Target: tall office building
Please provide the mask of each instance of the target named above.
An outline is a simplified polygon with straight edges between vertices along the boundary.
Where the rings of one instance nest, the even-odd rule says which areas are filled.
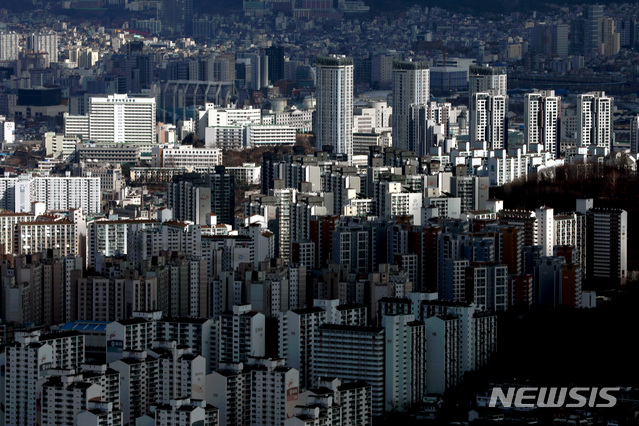
[[[488,92],[479,92],[473,93],[471,97],[470,120],[470,138],[471,142],[480,141],[487,141],[491,149],[503,149],[507,148],[507,144],[508,130],[507,125],[508,97],[505,95],[497,94],[495,89]]]
[[[17,60],[19,55],[20,49],[20,36],[13,32],[6,33],[2,32],[0,35],[0,60],[4,61]]]
[[[392,116],[393,140],[393,145],[402,148],[417,152],[418,150],[413,141],[409,139],[411,116],[411,106],[416,104],[421,105],[426,104],[429,100],[430,71],[427,62],[394,61],[392,70],[393,82],[393,112]]]
[[[585,147],[592,145],[611,149],[613,141],[613,98],[606,96],[605,92],[593,92],[585,94],[578,95],[577,110],[577,129],[578,135],[577,140],[578,146]]]
[[[268,72],[269,78],[271,82],[284,79],[284,61],[285,63],[284,48],[281,46],[272,46],[264,50],[265,54],[268,65]]]
[[[567,24],[556,24],[552,26],[552,54],[558,57],[563,58],[567,57],[569,53],[569,42],[570,26]]]
[[[347,154],[349,162],[352,162],[353,150],[353,59],[348,57],[335,55],[328,57],[318,57],[316,62],[317,68],[317,96],[316,129],[315,133],[317,142],[317,148],[321,150],[324,145],[329,145],[334,147],[335,152]]]
[[[193,0],[162,0],[162,31],[171,34],[176,34],[191,35],[193,28]]]
[[[558,158],[559,154],[560,130],[561,98],[555,95],[553,90],[525,94],[524,111],[524,140],[526,145],[535,144],[541,144],[545,151],[554,153]]]
[[[469,68],[469,93],[472,98],[473,94],[480,92],[485,92],[493,90],[496,95],[507,96],[507,72],[505,67],[499,67],[479,66],[471,65]]]
[[[104,97],[90,97],[89,114],[89,137],[92,142],[113,143],[137,143],[154,144],[156,140],[156,105],[155,98],[132,98],[127,95],[116,95]]]
[[[224,166],[215,166],[215,173],[209,173],[208,177],[211,181],[210,185],[211,189],[211,212],[217,215],[218,223],[225,224],[229,224],[235,227],[235,181],[234,176],[226,171]]]
[[[48,33],[32,34],[29,38],[27,48],[36,52],[47,52],[49,55],[49,63],[58,62],[58,35],[53,32]]]
[[[630,126],[630,153],[639,153],[639,115],[637,115],[631,119]]]
[[[584,21],[584,34],[583,38],[584,46],[584,56],[598,56],[601,52],[602,27],[601,22],[604,17],[604,5],[589,5],[584,7],[583,13]]]
[[[617,29],[617,22],[614,18],[606,17],[601,20],[601,53],[607,57],[613,56],[619,53],[620,49],[620,34]]]
[[[586,214],[586,276],[591,283],[613,285],[625,284],[627,277],[627,254],[628,214],[624,209],[592,208]]]

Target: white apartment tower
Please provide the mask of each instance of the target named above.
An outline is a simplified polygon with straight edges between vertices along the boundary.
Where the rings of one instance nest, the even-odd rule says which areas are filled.
[[[612,117],[613,111],[613,98],[605,95],[605,92],[593,92],[585,94],[578,95],[577,110],[577,130],[578,134],[577,141],[578,146],[585,147],[593,145],[610,149],[614,138]]]
[[[149,354],[158,359],[157,402],[161,404],[170,404],[171,400],[187,398],[201,400],[205,399],[205,385],[206,363],[205,358],[193,352],[192,348],[184,345],[180,345],[175,341],[154,341],[152,349],[148,350]]]
[[[20,47],[19,43],[20,41],[20,36],[13,32],[4,32],[0,34],[0,60],[5,61],[17,60],[19,55]]]
[[[313,308],[296,309],[288,311],[281,315],[280,324],[280,356],[287,359],[287,365],[297,369],[299,373],[300,388],[303,390],[311,388],[312,374],[312,361],[315,345],[315,341],[320,326],[327,322],[327,314],[325,310],[319,307],[311,307]]]
[[[251,425],[266,425],[283,426],[286,419],[293,416],[299,393],[299,371],[286,365],[284,359],[276,359],[253,357],[249,357],[247,364],[251,370],[252,382],[252,393],[251,400],[254,404],[251,410]]]
[[[428,104],[429,98],[430,71],[427,63],[423,62],[399,61],[394,61],[392,70],[393,80],[393,95],[392,134],[394,147],[395,146],[417,152],[417,148],[410,138],[411,106]]]
[[[251,310],[251,304],[246,305],[233,305],[232,311],[224,312],[216,322],[214,328],[216,349],[218,356],[217,362],[228,363],[246,362],[249,356],[265,356],[265,314]]]
[[[535,214],[537,219],[537,238],[538,244],[542,246],[542,256],[552,256],[555,243],[555,238],[556,236],[554,226],[554,208],[543,206],[535,210]]]
[[[508,96],[499,94],[494,90],[486,92],[476,92],[471,95],[470,122],[470,138],[471,142],[486,141],[492,149],[502,149],[507,148],[507,127],[506,116],[508,109]]]
[[[348,57],[335,55],[328,57],[318,57],[316,61],[317,71],[316,70],[317,104],[316,127],[315,132],[318,150],[325,145],[330,145],[334,147],[335,152],[347,154],[349,162],[352,161],[353,149],[353,137],[352,133],[353,123],[353,59]]]
[[[89,137],[92,142],[113,143],[135,143],[154,144],[156,140],[156,105],[155,98],[132,97],[117,94],[104,97],[90,97],[89,114]]]
[[[157,403],[158,391],[158,359],[143,351],[124,352],[124,358],[109,363],[109,367],[116,371],[120,374],[120,408],[122,412],[122,416],[123,424],[128,424],[135,423],[135,419],[149,412],[152,404]]]
[[[424,323],[414,320],[414,315],[385,315],[382,320],[385,331],[385,391],[386,411],[398,410],[403,411],[408,407],[422,400],[426,389],[426,331]]]
[[[24,426],[36,424],[37,408],[37,389],[48,375],[48,370],[53,366],[53,348],[48,344],[39,341],[39,330],[30,332],[16,332],[15,342],[8,345],[5,350],[6,361],[4,381],[5,385],[4,394],[5,416],[4,423],[8,425]]]
[[[525,114],[524,115],[525,124],[524,136],[526,145],[535,144],[539,144],[543,146],[544,151],[551,152],[558,156],[558,152],[560,132],[561,98],[555,95],[554,90],[550,90],[526,94],[524,105]]]
[[[58,35],[53,32],[48,33],[32,34],[29,38],[27,47],[35,52],[47,52],[49,55],[49,62],[52,63],[58,62]]]
[[[82,376],[72,375],[52,376],[42,387],[42,425],[49,425],[57,424],[62,425],[76,425],[77,417],[80,413],[89,409],[90,401],[94,401],[101,400],[103,392],[101,386],[83,381]]]

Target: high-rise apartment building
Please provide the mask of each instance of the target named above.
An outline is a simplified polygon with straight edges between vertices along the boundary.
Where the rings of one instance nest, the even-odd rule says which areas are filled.
[[[150,343],[156,339],[157,319],[151,320],[139,317],[129,319],[116,321],[107,324],[106,329],[106,334],[107,338],[106,345],[106,361],[109,363],[115,360],[122,359],[128,351],[143,351],[152,345]]]
[[[42,202],[47,210],[68,210],[78,208],[89,214],[101,212],[101,190],[99,177],[43,176],[33,176],[29,174],[24,174],[17,177],[8,177],[0,178],[0,208],[17,212],[31,212],[32,202]]]
[[[613,97],[606,96],[605,92],[593,92],[585,94],[578,95],[577,108],[577,140],[578,146],[585,147],[592,145],[611,149],[614,140],[613,125]]]
[[[252,426],[265,425],[284,426],[286,419],[294,416],[299,396],[299,374],[297,370],[285,364],[285,360],[280,358],[268,358],[251,356],[243,363],[222,364],[219,369],[207,377],[207,401],[219,408],[219,418],[221,426],[238,426],[243,425]]]
[[[326,324],[320,327],[314,359],[313,377],[315,381],[329,377],[337,377],[347,380],[362,380],[370,384],[372,388],[372,412],[374,416],[380,416],[384,411],[385,403],[384,366],[385,360],[384,329],[380,327],[367,327]]]
[[[508,109],[507,86],[507,75],[505,67],[484,67],[471,65],[469,69],[470,123],[470,141],[487,141],[493,149],[501,149],[507,146],[507,129],[506,116]]]
[[[544,91],[526,94],[524,104],[524,140],[526,145],[535,144],[541,144],[544,150],[559,156],[560,128],[561,104],[561,98],[555,95],[554,90]]]
[[[487,92],[479,92],[473,93],[471,97],[470,120],[470,138],[471,142],[478,142],[483,141],[487,142],[492,149],[502,149],[507,148],[508,129],[507,126],[508,98],[506,95],[497,94],[495,90]]]
[[[0,61],[8,61],[17,60],[19,55],[20,49],[20,37],[17,33],[11,32],[2,32],[0,35]]]
[[[45,52],[49,54],[49,63],[53,63],[58,62],[58,35],[53,32],[45,33],[33,34],[28,38],[27,42],[27,48],[36,52]]]
[[[392,129],[393,145],[402,148],[417,152],[418,148],[410,138],[411,106],[427,104],[429,100],[430,92],[430,71],[427,63],[423,62],[399,61],[394,61],[392,70],[393,82],[393,100]]]
[[[53,349],[50,345],[39,341],[40,331],[24,332],[16,332],[14,343],[7,345],[5,351],[6,360],[4,384],[4,406],[5,424],[24,426],[36,424],[38,398],[36,393],[38,388],[49,374],[48,370],[53,366]]]
[[[194,353],[193,349],[187,346],[179,344],[175,341],[154,341],[152,348],[148,350],[149,354],[158,359],[157,403],[162,404],[170,404],[171,400],[187,398],[201,400],[205,398],[205,386],[206,360],[201,355]]]
[[[209,212],[217,215],[217,223],[235,225],[235,199],[234,195],[235,187],[234,175],[226,172],[224,166],[215,166],[215,173],[199,174],[188,174],[175,176],[172,183],[168,185],[168,204],[174,213],[174,217],[178,220],[188,220],[205,226]]]
[[[421,401],[426,391],[426,329],[424,323],[420,321],[415,321],[414,315],[388,315],[383,317],[382,322],[385,332],[385,411],[403,411],[407,408]]]
[[[119,372],[121,380],[120,385],[120,405],[122,412],[122,416],[123,424],[129,424],[139,417],[149,412],[152,404],[157,403],[158,391],[158,378],[159,372],[158,359],[144,351],[140,351],[124,352],[124,357],[110,363],[109,367]]]
[[[627,266],[628,215],[626,210],[606,208],[592,208],[586,214],[586,251],[587,255],[586,266],[586,278],[594,284],[607,285],[617,285],[626,283],[628,273]]]
[[[16,234],[14,252],[18,254],[30,254],[39,253],[47,249],[55,249],[60,250],[60,255],[65,256],[73,254],[79,254],[77,251],[76,226],[72,221],[64,220],[41,220],[16,223]]]
[[[311,308],[297,309],[291,310],[281,315],[280,320],[280,356],[287,359],[287,365],[295,368],[299,371],[300,389],[310,389],[312,382],[312,367],[316,336],[320,326],[327,322],[327,314],[325,310],[319,307],[313,307]]]
[[[69,425],[76,424],[78,414],[89,409],[90,400],[100,400],[102,396],[102,390],[101,386],[83,381],[81,376],[54,376],[42,385],[42,425],[56,424]]]
[[[249,356],[264,356],[266,343],[265,314],[251,310],[251,305],[234,305],[231,311],[224,312],[219,318],[214,325],[215,329],[214,333],[217,357],[217,362],[222,363],[231,363],[246,362]]]
[[[353,60],[349,57],[333,55],[329,57],[318,57],[316,62],[317,68],[317,105],[315,131],[318,151],[325,145],[333,146],[335,152],[346,154],[349,161],[352,161],[353,151]]]
[[[473,371],[486,365],[491,356],[495,353],[497,342],[497,316],[489,312],[478,312],[476,305],[472,304],[454,303],[423,300],[419,307],[420,312],[419,317],[426,325],[427,335],[426,343],[427,373],[426,385],[428,393],[442,393],[448,388],[456,385],[466,372]]]

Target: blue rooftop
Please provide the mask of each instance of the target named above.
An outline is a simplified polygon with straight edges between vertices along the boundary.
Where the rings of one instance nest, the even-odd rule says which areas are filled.
[[[110,322],[104,321],[92,321],[78,320],[76,321],[72,321],[65,324],[59,329],[65,331],[91,332],[89,331],[106,332],[106,325]]]

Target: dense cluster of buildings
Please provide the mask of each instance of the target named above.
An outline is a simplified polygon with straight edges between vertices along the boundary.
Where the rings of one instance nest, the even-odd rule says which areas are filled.
[[[0,414],[6,425],[367,425],[390,413],[419,411],[433,398],[457,387],[469,374],[487,366],[498,349],[498,314],[512,310],[596,307],[596,290],[614,289],[628,281],[628,212],[588,198],[578,198],[570,212],[540,204],[534,211],[505,209],[503,201],[489,197],[490,188],[520,180],[553,177],[557,166],[574,166],[585,172],[605,164],[635,172],[639,146],[639,117],[628,99],[618,103],[593,79],[578,94],[550,88],[508,91],[509,75],[521,78],[521,68],[583,68],[584,62],[620,57],[636,45],[637,7],[593,5],[521,24],[487,25],[484,20],[415,7],[403,18],[365,18],[369,8],[362,1],[243,1],[244,17],[225,20],[196,13],[192,0],[163,0],[159,2],[109,2],[111,8],[126,8],[134,17],[121,28],[87,28],[28,14],[27,24],[0,21],[0,329]],[[101,2],[70,0],[63,7],[101,8]],[[446,43],[463,45],[466,56],[447,56]],[[246,150],[260,153],[261,159],[234,161]],[[325,25],[340,33],[330,40]],[[162,5],[150,18],[150,3]],[[487,43],[475,34],[485,27]]]

